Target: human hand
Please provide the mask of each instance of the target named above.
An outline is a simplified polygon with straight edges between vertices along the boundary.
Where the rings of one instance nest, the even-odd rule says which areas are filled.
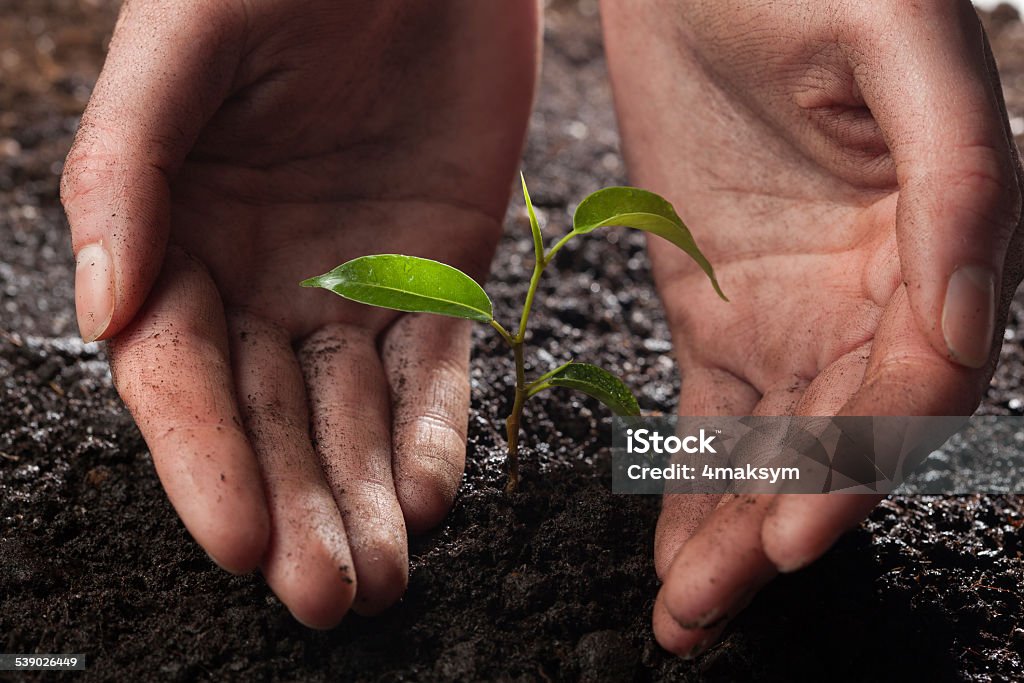
[[[440,522],[454,498],[463,470],[468,408],[469,330],[459,321],[405,315],[364,307],[298,287],[299,281],[366,253],[399,252],[439,259],[483,278],[495,248],[525,132],[536,69],[537,9],[533,3],[493,4],[462,0],[424,6],[408,2],[127,0],[108,57],[66,165],[62,190],[77,256],[76,301],[83,338],[108,339],[115,384],[143,432],[165,490],[190,533],[222,567],[237,573],[260,566],[270,586],[301,622],[316,627],[332,627],[351,606],[360,613],[377,613],[400,597],[407,581],[407,530],[420,531]]]
[[[732,304],[721,304],[693,265],[656,239],[650,242],[654,271],[667,312],[683,377],[680,415],[967,415],[974,411],[994,370],[1010,299],[1021,280],[1020,169],[992,56],[970,2],[901,3],[778,2],[760,3],[662,0],[639,7],[607,0],[603,6],[607,47],[626,154],[634,181],[673,200],[712,263]],[[796,571],[821,555],[843,531],[859,522],[879,499],[874,496],[782,495],[720,499],[712,496],[672,496],[665,498],[656,536],[655,563],[663,584],[653,614],[658,642],[673,652],[692,657],[716,640],[727,622],[779,571]]]

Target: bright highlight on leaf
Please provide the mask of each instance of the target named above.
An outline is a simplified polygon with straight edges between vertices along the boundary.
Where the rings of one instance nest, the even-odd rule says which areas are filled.
[[[586,394],[600,401],[619,416],[640,416],[640,407],[628,386],[617,377],[604,369],[594,365],[582,363],[571,363],[558,371],[544,382],[546,385],[571,388]]]
[[[573,234],[584,235],[600,227],[621,226],[642,230],[662,237],[686,252],[697,263],[710,279],[715,291],[723,300],[728,301],[717,281],[713,268],[697,246],[689,230],[669,202],[655,193],[633,187],[610,187],[598,191],[588,196],[579,205],[573,217]]]
[[[301,282],[303,287],[320,287],[357,302],[407,312],[429,313],[489,323],[493,320],[491,301],[482,288],[471,278],[457,269],[437,261],[404,255],[383,254],[362,257],[347,262],[322,275]]]

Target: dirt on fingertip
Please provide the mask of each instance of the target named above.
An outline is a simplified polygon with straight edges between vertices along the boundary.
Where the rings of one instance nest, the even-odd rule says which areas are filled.
[[[0,0],[0,652],[86,653],[88,669],[75,680],[527,681],[948,680],[994,681],[1024,678],[1024,509],[1013,496],[892,497],[811,568],[778,578],[728,627],[720,643],[693,661],[682,661],[658,648],[649,620],[659,584],[651,560],[658,499],[611,495],[608,453],[610,422],[602,406],[562,389],[529,404],[519,492],[505,495],[503,418],[510,405],[512,360],[490,329],[475,330],[468,467],[454,510],[440,529],[412,541],[409,590],[401,602],[376,618],[349,617],[334,631],[312,631],[296,623],[257,574],[235,577],[220,571],[186,533],[161,489],[145,444],[113,389],[103,349],[76,337],[72,293],[74,264],[58,196],[60,166],[99,68],[118,7],[109,0]],[[549,368],[572,357],[613,369],[637,390],[643,410],[672,412],[679,386],[666,325],[652,287],[642,237],[615,230],[570,243],[541,284],[532,325],[531,368]],[[625,182],[594,1],[556,0],[547,4],[544,74],[524,165],[546,235],[558,234],[567,224],[575,202],[598,187]],[[499,315],[510,319],[521,306],[533,247],[522,205],[514,202],[488,289]],[[982,408],[987,413],[1022,414],[1024,309],[1019,298],[1012,311],[1001,363]],[[1024,27],[1016,15],[1001,9],[990,25],[1016,132],[1024,130]],[[29,673],[16,680],[45,680],[49,675]]]

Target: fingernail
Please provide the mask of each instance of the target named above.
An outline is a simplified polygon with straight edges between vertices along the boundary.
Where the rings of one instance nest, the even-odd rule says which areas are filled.
[[[114,282],[113,263],[109,253],[100,242],[86,246],[79,251],[76,261],[75,293],[77,316],[80,333],[85,342],[92,342],[102,335],[109,325],[113,314],[114,302]]]
[[[990,268],[967,264],[958,268],[949,279],[942,317],[942,329],[951,357],[957,362],[970,368],[981,368],[988,362],[994,333],[995,303],[995,274]]]

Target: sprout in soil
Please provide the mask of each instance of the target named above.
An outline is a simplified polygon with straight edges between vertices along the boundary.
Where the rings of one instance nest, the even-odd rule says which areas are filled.
[[[596,398],[618,415],[635,416],[640,414],[638,403],[628,387],[617,377],[597,366],[570,361],[530,381],[525,377],[524,346],[530,313],[541,275],[560,250],[573,238],[606,226],[622,226],[642,230],[664,238],[688,254],[706,274],[718,295],[727,301],[716,280],[712,266],[697,247],[688,229],[669,202],[652,192],[630,187],[611,187],[600,190],[583,199],[574,213],[572,230],[545,252],[542,234],[523,177],[522,186],[532,232],[535,255],[533,271],[517,330],[513,334],[495,320],[489,296],[471,277],[452,267],[432,260],[405,255],[381,254],[361,257],[347,262],[320,276],[303,281],[302,286],[323,288],[356,302],[407,312],[431,313],[476,321],[491,325],[512,349],[516,370],[514,403],[506,422],[508,442],[508,478],[506,490],[513,491],[518,483],[518,448],[521,417],[526,400],[551,387],[569,387]]]

